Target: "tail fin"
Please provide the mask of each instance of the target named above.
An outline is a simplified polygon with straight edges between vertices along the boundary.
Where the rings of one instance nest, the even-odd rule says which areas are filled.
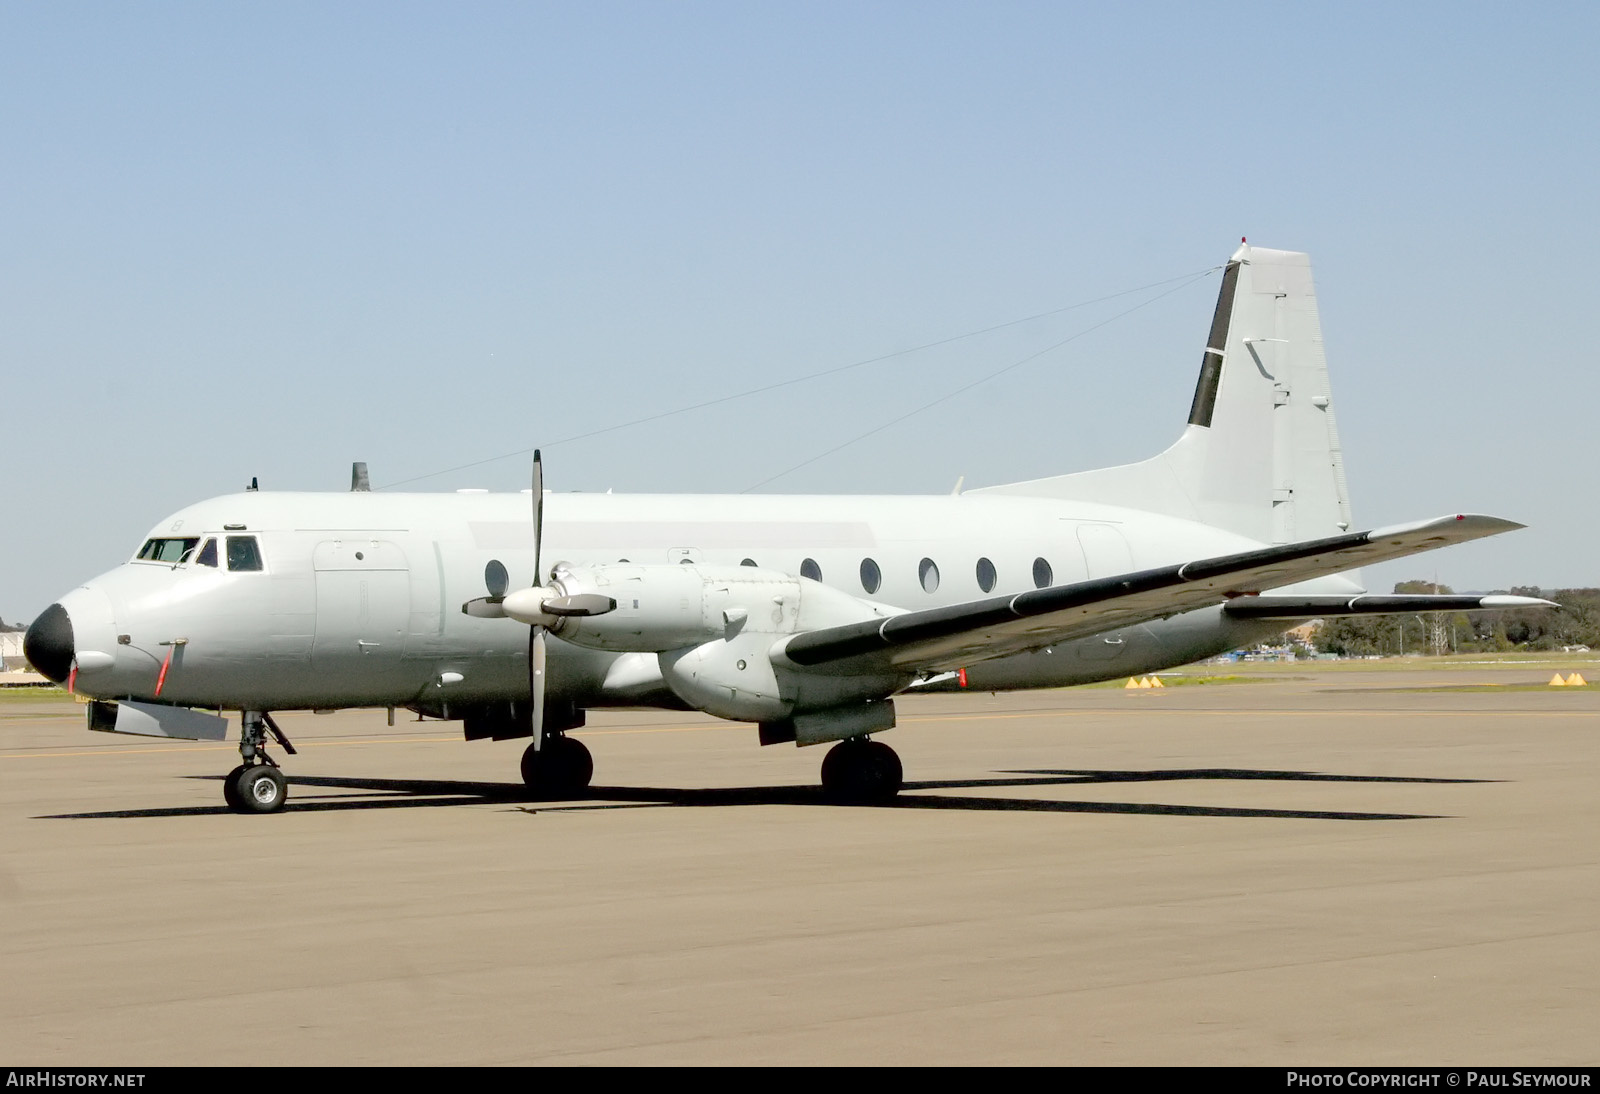
[[[1242,245],[1230,259],[1225,270],[1186,430],[1166,452],[1139,463],[969,491],[1094,501],[1163,513],[1221,527],[1266,543],[1284,543],[1335,535],[1351,527],[1348,493],[1332,405],[1309,256]]]

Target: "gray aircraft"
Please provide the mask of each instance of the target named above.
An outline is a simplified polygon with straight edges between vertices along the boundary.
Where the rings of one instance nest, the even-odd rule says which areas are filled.
[[[243,813],[281,810],[287,784],[266,742],[294,750],[271,716],[278,710],[383,707],[461,721],[466,739],[531,737],[520,773],[540,795],[579,794],[593,774],[590,753],[573,735],[591,708],[669,707],[755,724],[760,744],[832,745],[822,764],[822,786],[845,801],[882,801],[901,788],[901,761],[876,735],[895,726],[894,696],[908,692],[1048,688],[1151,672],[1253,643],[1313,617],[1550,605],[1524,596],[1368,596],[1353,569],[1521,527],[1493,516],[1460,515],[1353,532],[1309,261],[1304,254],[1241,245],[1226,266],[1186,429],[1168,450],[1141,463],[938,496],[701,496],[545,495],[538,457],[530,492],[373,493],[360,477],[350,493],[243,492],[200,502],[161,520],[131,560],[67,593],[28,628],[24,652],[38,671],[88,697],[90,729],[202,740],[225,739],[225,710],[241,712],[240,763],[224,781],[225,800]]]

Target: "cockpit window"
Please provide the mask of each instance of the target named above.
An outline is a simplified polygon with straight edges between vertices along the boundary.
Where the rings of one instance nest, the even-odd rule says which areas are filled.
[[[216,568],[218,564],[218,555],[217,542],[215,538],[206,540],[195,560],[196,564]]]
[[[229,571],[260,571],[263,567],[256,539],[252,536],[228,536],[227,541],[227,561]]]
[[[200,542],[198,537],[188,538],[154,538],[147,540],[136,557],[140,560],[166,563],[175,565],[186,559]]]

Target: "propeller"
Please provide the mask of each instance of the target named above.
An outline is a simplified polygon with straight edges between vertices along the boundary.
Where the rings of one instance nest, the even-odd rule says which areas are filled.
[[[542,746],[545,699],[545,674],[547,658],[547,636],[545,626],[535,621],[530,627],[530,640],[528,660],[531,704],[532,747],[537,753]],[[534,580],[536,587],[543,584],[542,558],[543,476],[541,452],[537,448],[533,456],[532,475],[533,530],[534,536]]]
[[[484,580],[488,595],[462,604],[462,613],[478,618],[513,618],[529,624],[528,668],[534,750],[542,748],[548,627],[568,617],[595,616],[614,610],[617,606],[614,598],[594,593],[567,593],[560,585],[546,586],[542,565],[543,475],[541,453],[536,449],[533,457],[532,480],[532,508],[534,551],[534,586],[508,594],[509,576],[506,567],[497,559],[491,559],[485,567]]]

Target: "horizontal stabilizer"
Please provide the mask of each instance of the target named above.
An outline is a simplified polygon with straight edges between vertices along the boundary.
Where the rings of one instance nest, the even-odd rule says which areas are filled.
[[[1496,595],[1415,594],[1411,595],[1311,596],[1263,596],[1240,598],[1229,602],[1224,609],[1229,616],[1241,619],[1306,619],[1338,616],[1503,610],[1522,608],[1559,608],[1553,601],[1526,596]]]
[[[816,630],[796,635],[773,652],[793,666],[835,672],[909,672],[950,671],[963,666],[1214,605],[1304,581],[1520,528],[1520,524],[1489,516],[1461,515],[1265,548],[1118,575]]]

